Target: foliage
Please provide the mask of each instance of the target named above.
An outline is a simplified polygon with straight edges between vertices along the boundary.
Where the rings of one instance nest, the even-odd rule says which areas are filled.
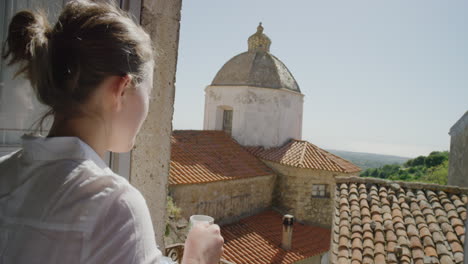
[[[429,156],[420,156],[406,161],[402,166],[398,164],[390,164],[382,166],[378,168],[370,168],[365,170],[361,173],[361,177],[373,177],[392,180],[413,181],[417,181],[447,185],[448,169],[448,158],[449,154],[448,151],[434,151],[429,154]]]
[[[444,160],[443,163],[436,167],[434,167],[428,170],[427,174],[425,176],[421,177],[422,181],[427,182],[435,183],[443,185],[447,185],[448,165],[448,160]]]
[[[177,207],[174,202],[172,197],[168,196],[167,203],[167,213],[168,217],[170,217],[177,220],[178,219],[181,217],[181,208]]]
[[[170,232],[170,228],[169,221],[171,221],[171,219],[177,220],[180,219],[181,215],[181,208],[177,207],[174,202],[172,197],[168,196],[167,199],[167,205],[166,209],[167,215],[166,225],[165,232],[165,236],[169,236]]]

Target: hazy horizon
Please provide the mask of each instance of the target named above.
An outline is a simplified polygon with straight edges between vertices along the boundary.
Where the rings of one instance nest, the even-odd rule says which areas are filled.
[[[204,90],[224,63],[234,56],[247,50],[247,38],[254,33],[259,22],[263,22],[264,32],[272,40],[271,53],[283,61],[292,73],[304,94],[304,113],[302,138],[322,148],[408,157],[427,155],[432,151],[449,150],[450,138],[448,134],[450,128],[468,109],[468,17],[465,12],[468,8],[468,2],[455,0],[450,2],[430,0],[379,2],[368,0],[344,1],[296,1],[287,3],[283,1],[213,1],[202,0],[184,2],[182,9],[174,117],[173,122],[174,129],[203,129]]]

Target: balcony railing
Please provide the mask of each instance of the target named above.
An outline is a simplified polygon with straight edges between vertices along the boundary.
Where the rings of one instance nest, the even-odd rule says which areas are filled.
[[[174,261],[180,264],[183,257],[184,245],[183,243],[176,243],[178,244],[174,244],[166,246],[165,254],[168,258],[169,257]],[[235,263],[227,261],[228,260],[221,259],[219,263],[220,264],[235,264]]]

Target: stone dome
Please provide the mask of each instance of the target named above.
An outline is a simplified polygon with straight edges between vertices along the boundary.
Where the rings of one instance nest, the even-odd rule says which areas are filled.
[[[218,72],[212,82],[211,86],[248,86],[279,89],[283,88],[298,92],[300,93],[300,89],[296,81],[286,66],[276,57],[269,52],[269,48],[271,44],[271,40],[263,33],[263,28],[261,22],[255,34],[249,37],[248,42],[249,50],[234,57],[224,64],[222,68]]]

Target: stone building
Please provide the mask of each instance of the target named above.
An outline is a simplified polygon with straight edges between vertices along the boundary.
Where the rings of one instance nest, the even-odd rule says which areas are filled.
[[[294,77],[280,60],[269,52],[271,41],[263,32],[263,27],[259,25],[256,32],[248,40],[248,51],[233,57],[219,71],[211,84],[205,90],[204,131],[174,131],[172,135],[172,147],[169,185],[170,195],[185,217],[195,214],[206,214],[214,216],[218,223],[223,224],[222,230],[225,237],[225,259],[235,263],[326,263],[328,258],[329,240],[336,177],[357,175],[361,168],[302,139],[303,95]],[[293,246],[289,249],[281,248],[276,242],[282,238],[281,228],[282,214],[293,214],[298,228],[292,235]]]
[[[290,140],[288,143],[280,147],[266,149],[262,147],[247,147],[248,150],[276,172],[277,176],[277,180],[274,195],[274,205],[282,212],[294,215],[298,220],[312,224],[326,227],[330,227],[333,209],[333,201],[336,177],[343,176],[357,175],[360,170],[357,166],[306,141],[300,140]]]
[[[225,240],[223,259],[239,264],[244,263],[261,263],[265,264],[276,263],[310,263],[314,264],[327,263],[330,237],[330,229],[322,226],[331,226],[325,224],[321,226],[300,222],[294,222],[290,249],[281,248],[280,243],[284,235],[282,231],[282,213],[274,209],[273,195],[278,192],[278,174],[256,157],[246,148],[237,143],[233,138],[223,131],[203,130],[177,130],[172,133],[171,146],[171,156],[169,186],[169,194],[175,203],[181,210],[182,217],[187,219],[194,214],[206,214],[214,217],[216,223],[222,225],[222,234]],[[175,223],[171,223],[169,243],[182,242],[186,234],[186,221],[180,219]],[[320,212],[331,215],[331,211],[327,209]],[[304,175],[303,180],[311,180],[306,178],[311,175]],[[317,164],[322,164],[321,160],[316,160]],[[301,205],[292,204],[294,208]],[[337,166],[330,163],[329,166]],[[314,209],[320,211],[320,207]],[[171,249],[174,245],[168,245]]]
[[[269,52],[271,41],[263,32],[263,28],[260,23],[256,33],[248,38],[248,51],[244,52],[233,57],[219,70],[211,84],[205,88],[205,99],[204,130],[223,130],[230,134],[236,141],[245,146],[253,146],[276,147],[282,145],[292,138],[300,139],[302,131],[303,96],[296,81],[285,65],[277,58]]]
[[[449,162],[449,166],[448,185],[454,185],[459,186],[468,187],[468,110],[452,127],[449,133],[451,137],[450,151]]]
[[[207,180],[216,166],[223,168],[222,175],[231,173],[230,169],[239,171],[246,167],[247,163],[231,165],[233,157],[228,150],[243,148],[253,154],[249,157],[244,154],[235,158],[255,159],[254,155],[268,166],[276,177],[265,178],[261,184],[257,186],[257,190],[270,190],[274,186],[274,202],[269,203],[283,212],[294,214],[297,220],[323,226],[330,226],[335,177],[355,175],[360,171],[359,167],[308,142],[301,139],[303,100],[304,96],[293,76],[282,62],[268,51],[272,41],[263,32],[261,23],[254,34],[248,38],[248,51],[233,57],[219,70],[211,84],[205,90],[204,131],[177,131],[173,133],[170,181],[171,195],[178,206],[185,210],[187,214],[195,212],[201,205],[201,200],[206,205],[213,202],[217,194],[208,197],[209,192],[201,192],[197,202],[188,202],[181,193],[190,188],[196,193],[203,189],[200,183],[220,181],[217,187],[205,187],[210,189],[233,183],[224,181],[230,177]],[[205,180],[200,181],[190,167],[180,160],[182,156],[190,158],[190,162],[208,170],[196,172],[205,175]],[[242,215],[241,210],[236,213],[228,213],[224,216],[210,207],[202,212],[213,213],[217,219],[227,219]],[[220,130],[232,137],[233,141],[219,134]],[[243,177],[260,175],[245,174]],[[266,181],[272,181],[266,188]],[[225,199],[231,199],[224,192]],[[262,172],[261,176],[265,176],[266,172]],[[238,195],[233,200],[240,199]],[[243,172],[234,177],[239,177]],[[219,133],[210,132],[214,130]]]
[[[271,206],[273,189],[276,175],[264,164],[244,149],[228,135],[222,131],[174,131],[171,140],[172,145],[171,156],[169,186],[169,194],[173,199],[176,205],[182,209],[182,216],[187,219],[194,214],[205,214],[214,217],[217,223],[231,223],[244,216],[248,216],[259,212]]]

